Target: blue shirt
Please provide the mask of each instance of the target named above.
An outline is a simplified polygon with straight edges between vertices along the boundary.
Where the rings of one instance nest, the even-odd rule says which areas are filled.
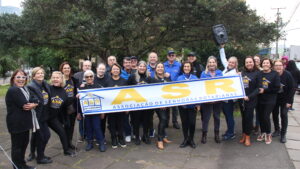
[[[122,70],[121,71],[121,75],[119,76],[127,80],[129,79],[130,73],[126,72],[128,71]]]
[[[172,81],[176,81],[181,72],[180,71],[181,63],[177,62],[179,61],[174,61],[174,63],[173,64],[169,64],[169,63],[167,60],[165,63],[164,61],[165,72],[169,73],[170,75],[171,82]]]
[[[213,78],[209,72],[208,70],[208,72],[204,71],[203,71],[200,77],[200,79],[205,78]],[[215,72],[215,76],[213,77],[216,77],[223,76],[222,71],[221,72],[218,68]]]
[[[195,75],[191,74],[183,74],[179,76],[178,75],[177,81],[191,80],[195,80],[199,78]],[[192,104],[190,105],[183,105],[182,107],[186,109],[189,108],[189,109],[196,108],[194,107],[198,104]]]
[[[155,76],[155,68],[153,68],[149,65],[151,64],[147,65],[147,69],[149,73],[150,71],[150,75],[153,79]]]

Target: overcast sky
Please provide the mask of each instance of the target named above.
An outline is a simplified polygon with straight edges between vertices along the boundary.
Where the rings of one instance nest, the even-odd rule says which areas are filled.
[[[281,9],[280,12],[284,22],[288,22],[290,20],[289,24],[284,28],[287,34],[285,43],[288,48],[291,45],[299,45],[300,47],[300,8],[300,0],[246,0],[247,3],[251,9],[255,9],[257,12],[257,14],[263,17],[268,21],[274,21],[276,20],[276,16],[277,10],[271,8],[284,8],[286,9]],[[21,6],[21,2],[25,0],[2,0],[2,5],[5,6],[15,6],[20,8]],[[280,45],[284,45],[284,41],[282,39],[279,43]],[[297,29],[295,30],[290,30],[292,29]]]

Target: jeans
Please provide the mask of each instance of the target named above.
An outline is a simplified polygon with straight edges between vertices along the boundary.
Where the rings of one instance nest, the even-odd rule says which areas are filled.
[[[166,136],[166,132],[165,130],[167,123],[167,109],[157,109],[156,112],[159,119],[158,128],[158,141],[162,141],[165,136]]]
[[[87,141],[90,142],[93,140],[95,134],[95,137],[98,143],[101,144],[104,142],[104,138],[101,127],[101,122],[100,115],[86,115],[84,121],[85,119],[86,127],[86,133]]]
[[[227,126],[227,130],[225,134],[229,136],[235,135],[234,134],[234,128],[235,124],[233,112],[234,112],[234,102],[231,100],[230,100],[226,103],[225,101],[223,104],[223,112],[225,116]]]
[[[11,156],[12,160],[16,166],[16,167],[21,168],[27,165],[24,159],[25,157],[26,148],[27,148],[29,141],[29,131],[30,130],[19,133],[10,133],[11,137]]]
[[[124,128],[125,136],[131,136],[132,130],[132,129],[129,119],[129,114],[126,114],[122,117],[124,118],[123,121],[124,119],[123,125],[124,123]]]
[[[210,103],[206,103],[202,104],[203,115],[202,128],[203,132],[207,132],[208,130],[209,121],[211,116],[211,114],[213,114],[214,120],[214,131],[217,132],[219,131],[220,127],[220,114],[222,103],[218,102],[214,102]]]

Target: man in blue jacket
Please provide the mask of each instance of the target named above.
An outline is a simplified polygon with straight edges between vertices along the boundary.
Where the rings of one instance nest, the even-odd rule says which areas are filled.
[[[171,81],[176,81],[181,72],[180,71],[181,65],[182,64],[177,61],[176,60],[176,54],[173,50],[169,50],[171,51],[168,51],[167,59],[168,59],[164,64],[166,75],[168,77],[170,77]],[[172,117],[173,127],[176,129],[180,129],[180,127],[177,121],[178,111],[178,107],[173,107],[169,110],[172,110]],[[168,122],[170,117],[170,116],[168,113]]]

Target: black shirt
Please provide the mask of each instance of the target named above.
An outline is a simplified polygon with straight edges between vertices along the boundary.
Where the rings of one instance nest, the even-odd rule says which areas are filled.
[[[199,79],[203,70],[204,72],[204,67],[199,63],[196,61],[192,63],[193,67],[193,71],[192,74],[196,75]]]
[[[244,86],[245,91],[246,95],[249,99],[250,100],[246,102],[249,103],[251,103],[254,107],[257,101],[257,96],[259,92],[259,87],[260,89],[262,81],[261,83],[260,71],[248,71],[244,70],[246,71],[242,71],[242,75]]]
[[[106,82],[107,83],[106,81],[108,80],[108,75],[106,75],[102,78],[97,77],[99,76],[95,76],[94,83],[101,85],[102,87],[106,87],[107,86]]]
[[[133,85],[146,84],[151,83],[151,78],[146,76],[146,74],[139,74],[140,78],[138,79],[136,79],[136,74],[134,73],[132,74],[131,74],[128,80],[128,85]]]
[[[294,92],[293,93],[294,83],[293,78],[291,74],[287,71],[284,71],[280,77],[280,88],[278,92],[277,101],[277,103],[281,103],[285,104],[287,103],[291,104]]]
[[[262,85],[262,87],[264,90],[264,92],[263,93],[259,95],[259,103],[262,104],[275,104],[276,102],[277,94],[280,88],[280,79],[279,74],[275,71],[271,70],[271,72],[267,73],[265,73],[261,71],[260,73]]]
[[[50,86],[51,93],[50,104],[50,110],[49,119],[58,117],[60,119],[64,119],[64,115],[66,114],[66,108],[71,102],[68,98],[67,94],[64,88],[60,87],[52,86]]]
[[[107,87],[112,87],[125,86],[129,83],[126,82],[128,81],[120,77],[118,80],[114,80],[111,76],[107,81]]]

